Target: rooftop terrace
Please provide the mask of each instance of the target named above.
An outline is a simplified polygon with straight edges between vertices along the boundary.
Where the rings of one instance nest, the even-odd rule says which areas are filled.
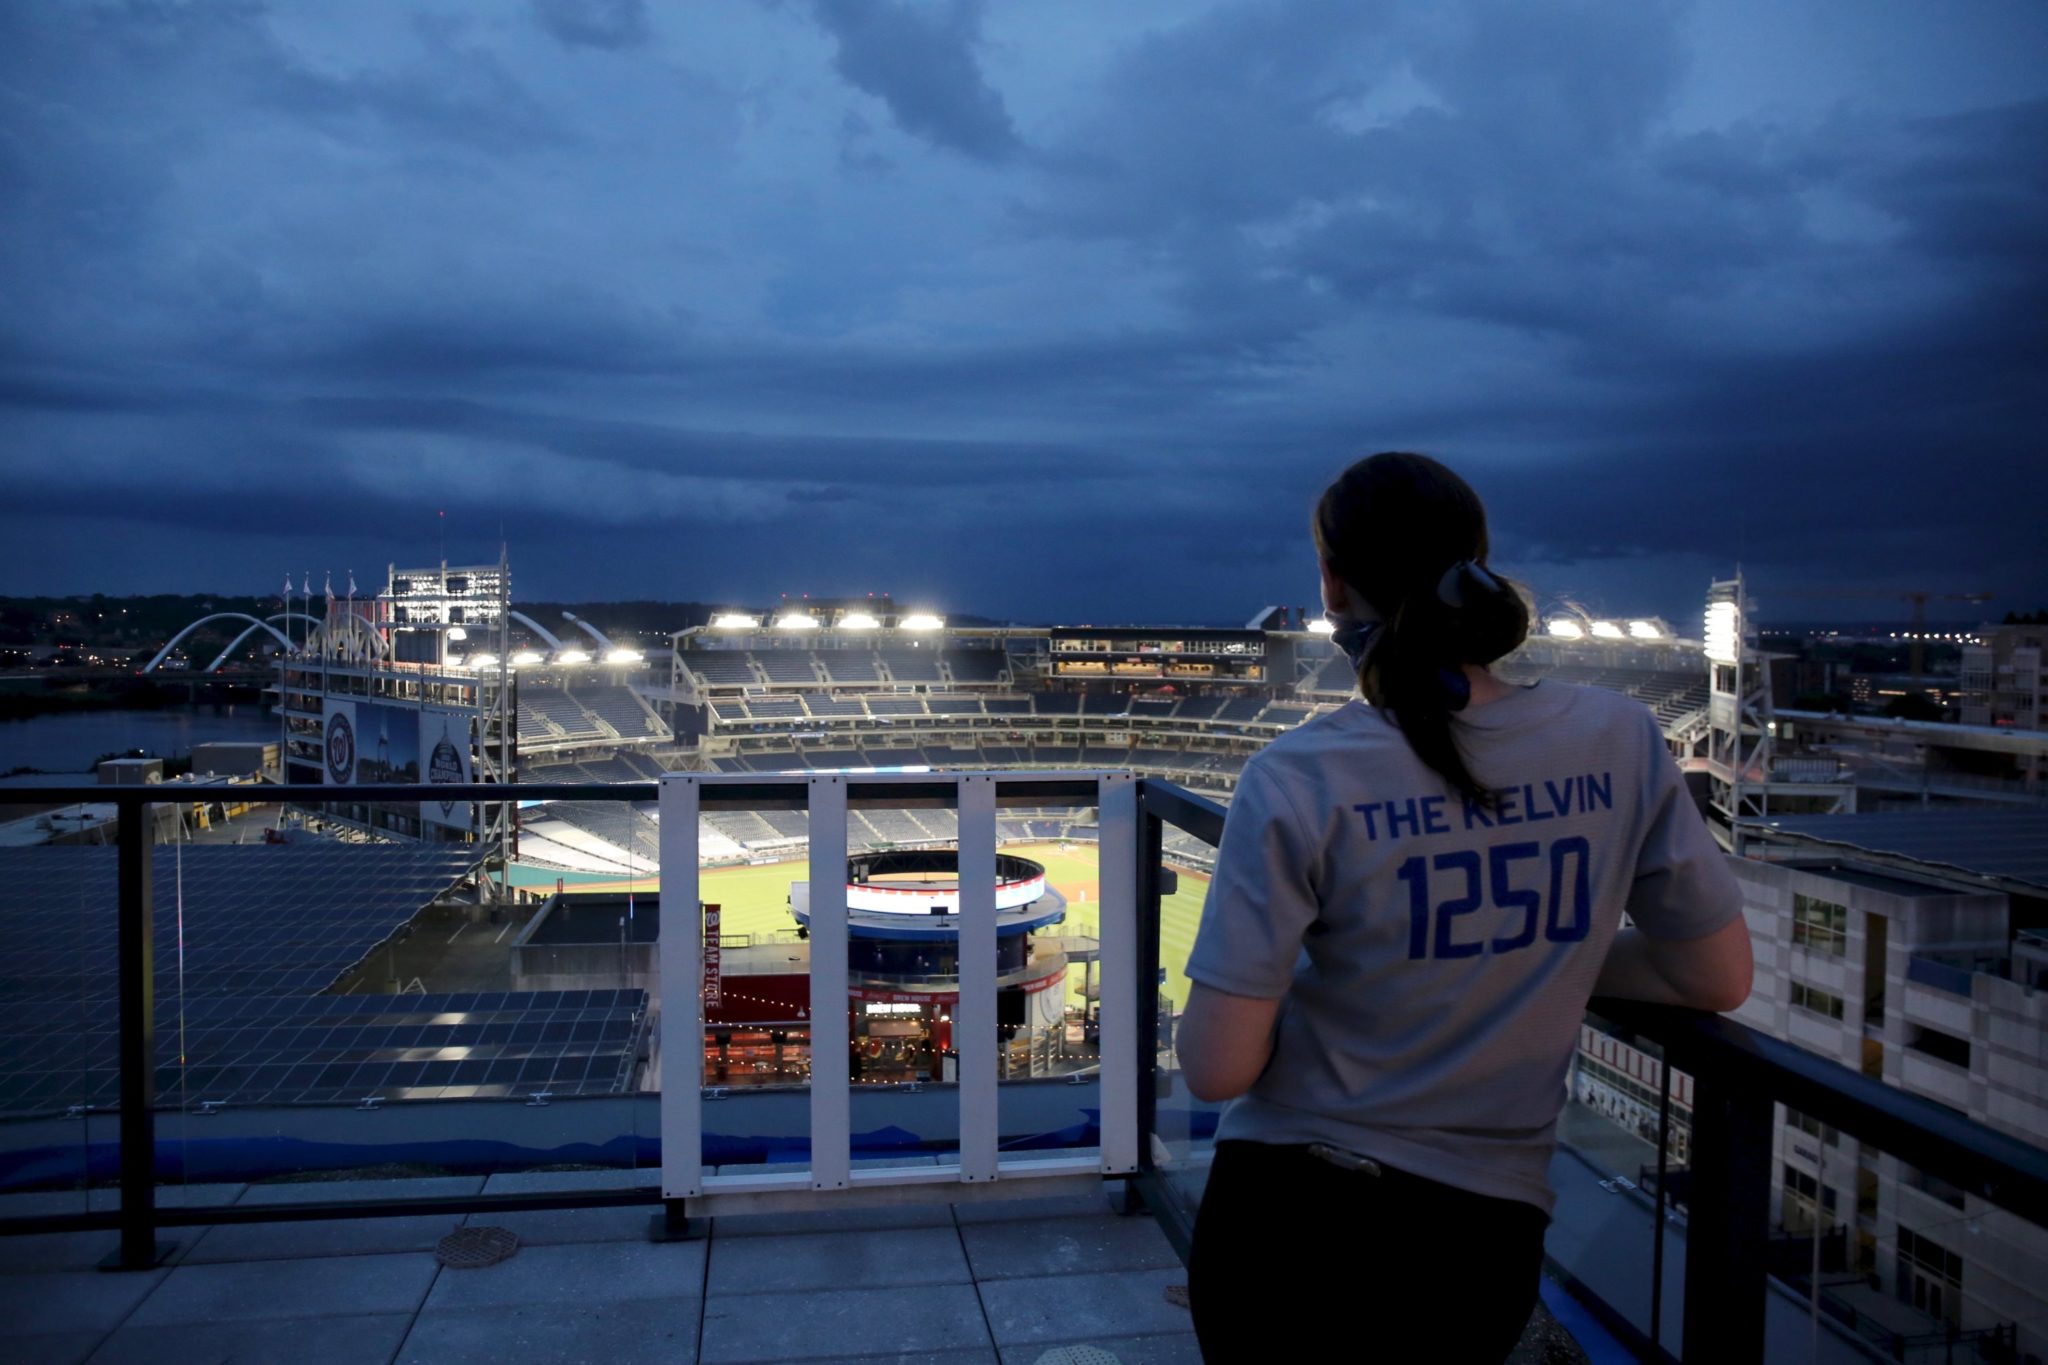
[[[525,788],[536,799],[660,801],[666,895],[698,900],[700,814],[739,810],[808,814],[814,1000],[847,993],[845,862],[852,816],[910,810],[954,815],[965,887],[959,988],[957,1080],[867,1088],[849,1083],[847,1014],[814,1013],[809,1086],[747,1099],[705,1086],[703,992],[669,991],[657,1031],[659,1085],[637,1094],[316,1104],[189,1105],[155,1091],[149,982],[184,931],[150,932],[175,878],[152,881],[148,788],[114,791],[122,822],[114,876],[119,1109],[80,1105],[9,1117],[10,1193],[0,1207],[0,1360],[677,1360],[1168,1361],[1197,1359],[1186,1312],[1176,1301],[1214,1117],[1181,1091],[1159,985],[1169,949],[1160,850],[1170,828],[1213,843],[1223,812],[1180,788],[1118,774],[1035,773],[776,778],[678,774],[653,789]],[[1782,1104],[1939,1184],[1947,1210],[1915,1232],[2048,1220],[2048,1154],[1932,1102],[1720,1017],[1595,1001],[1605,1035],[1641,1051],[1615,1052],[1606,1109],[1575,1100],[1551,1174],[1559,1199],[1545,1299],[1595,1359],[1809,1359],[1851,1362],[1933,1340],[1865,1308],[1904,1313],[1889,1289],[1849,1317],[1793,1288],[1811,1243],[1787,1260],[1773,1105]],[[1097,814],[1100,909],[1096,1074],[997,1084],[997,817],[1052,805]],[[434,1249],[461,1226],[509,1229],[522,1245],[502,1263],[470,1270],[441,1265]],[[2029,1342],[2030,1314],[1993,1303],[1960,1325],[1977,1359]],[[660,937],[660,975],[671,983],[704,981],[704,941],[688,933]],[[1521,1360],[1577,1359],[1541,1318]],[[408,1165],[411,1179],[369,1179],[347,1144]],[[734,1167],[731,1150],[772,1136],[775,1164]],[[226,1160],[286,1183],[219,1184]],[[1660,1104],[1688,1134],[1682,1150],[1659,1138]],[[369,788],[364,799],[416,800],[425,787]],[[435,795],[482,801],[490,788],[442,786]],[[1134,1189],[1149,1214],[1112,1209]],[[624,1156],[532,1155],[580,1147]],[[325,788],[286,789],[292,800],[318,801]],[[124,1274],[95,1269],[111,1252]]]
[[[0,1358],[45,1362],[286,1359],[305,1365],[372,1365],[591,1360],[616,1365],[805,1361],[1058,1362],[1191,1365],[1201,1359],[1178,1288],[1187,1282],[1176,1253],[1150,1216],[1115,1211],[1115,1187],[1071,1196],[702,1220],[689,1241],[652,1242],[644,1205],[460,1216],[447,1214],[184,1228],[167,1264],[149,1271],[111,1276],[94,1268],[118,1241],[112,1231],[0,1238]],[[616,1191],[647,1181],[651,1171],[607,1170],[322,1183],[190,1186],[169,1201],[192,1209],[342,1197],[403,1198],[563,1190]],[[518,1236],[518,1251],[495,1265],[465,1269],[439,1264],[435,1246],[463,1225],[504,1228]],[[1587,1358],[1542,1306],[1514,1359],[1521,1365],[1561,1365]],[[0,1217],[54,1210],[74,1194],[0,1198]]]

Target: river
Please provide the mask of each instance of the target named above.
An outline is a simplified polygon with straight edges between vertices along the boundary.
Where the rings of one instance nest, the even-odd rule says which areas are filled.
[[[18,768],[36,768],[42,774],[0,778],[0,786],[86,784],[94,781],[91,764],[103,754],[136,750],[168,759],[187,755],[195,744],[216,741],[277,741],[281,735],[278,718],[258,703],[219,706],[69,712],[0,721],[0,775]]]

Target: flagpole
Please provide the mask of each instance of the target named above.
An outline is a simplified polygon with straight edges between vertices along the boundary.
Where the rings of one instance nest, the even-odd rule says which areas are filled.
[[[290,671],[293,661],[291,630],[291,583],[287,572],[283,598],[283,607],[285,623],[285,648],[278,671],[279,689],[280,748],[278,776],[280,782],[289,782],[289,748],[290,736],[288,692]],[[280,805],[279,814],[281,823],[284,808]]]

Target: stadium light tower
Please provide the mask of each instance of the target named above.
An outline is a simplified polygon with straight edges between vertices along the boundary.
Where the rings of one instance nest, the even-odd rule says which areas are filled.
[[[761,618],[753,615],[735,612],[721,612],[714,615],[710,622],[711,628],[725,630],[747,630],[758,629],[761,624]]]
[[[571,649],[560,652],[556,657],[556,662],[565,665],[579,665],[590,662],[591,656],[588,652],[578,649]]]
[[[1310,633],[1325,636],[1329,636],[1334,633],[1335,625],[1325,617],[1317,617],[1308,622],[1307,629]]]
[[[899,619],[899,628],[908,631],[933,631],[943,629],[945,623],[944,619],[930,612],[913,612]]]
[[[1568,617],[1553,617],[1546,622],[1546,633],[1557,639],[1577,640],[1585,638],[1586,630],[1580,622]]]
[[[1709,674],[1709,730],[1706,763],[1710,806],[1726,820],[1729,849],[1740,856],[1744,845],[1744,823],[1768,817],[1773,743],[1771,676],[1763,658],[1750,643],[1753,607],[1740,572],[1733,580],[1711,583],[1705,615],[1704,651]]]
[[[805,630],[816,629],[820,624],[817,617],[804,609],[798,608],[784,613],[773,621],[774,628],[780,630]]]
[[[848,612],[840,618],[837,624],[838,628],[844,630],[872,630],[878,628],[880,624],[878,619],[866,611],[857,610]]]
[[[1656,621],[1637,619],[1628,622],[1628,634],[1634,639],[1652,641],[1663,639],[1666,633]]]
[[[1626,637],[1621,626],[1616,622],[1604,620],[1598,620],[1591,623],[1591,633],[1594,638],[1614,640],[1619,640]]]
[[[544,656],[536,650],[524,650],[511,655],[510,664],[514,667],[527,667],[539,665],[544,662]]]

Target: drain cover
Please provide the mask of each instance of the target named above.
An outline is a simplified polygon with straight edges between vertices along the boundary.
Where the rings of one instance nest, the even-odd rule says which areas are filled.
[[[1043,1353],[1034,1365],[1121,1365],[1119,1357],[1106,1350],[1087,1344],[1076,1344],[1056,1347]]]
[[[456,1269],[479,1268],[495,1265],[515,1254],[519,1247],[519,1239],[509,1229],[492,1226],[461,1227],[442,1238],[436,1248],[436,1257],[441,1265]]]

